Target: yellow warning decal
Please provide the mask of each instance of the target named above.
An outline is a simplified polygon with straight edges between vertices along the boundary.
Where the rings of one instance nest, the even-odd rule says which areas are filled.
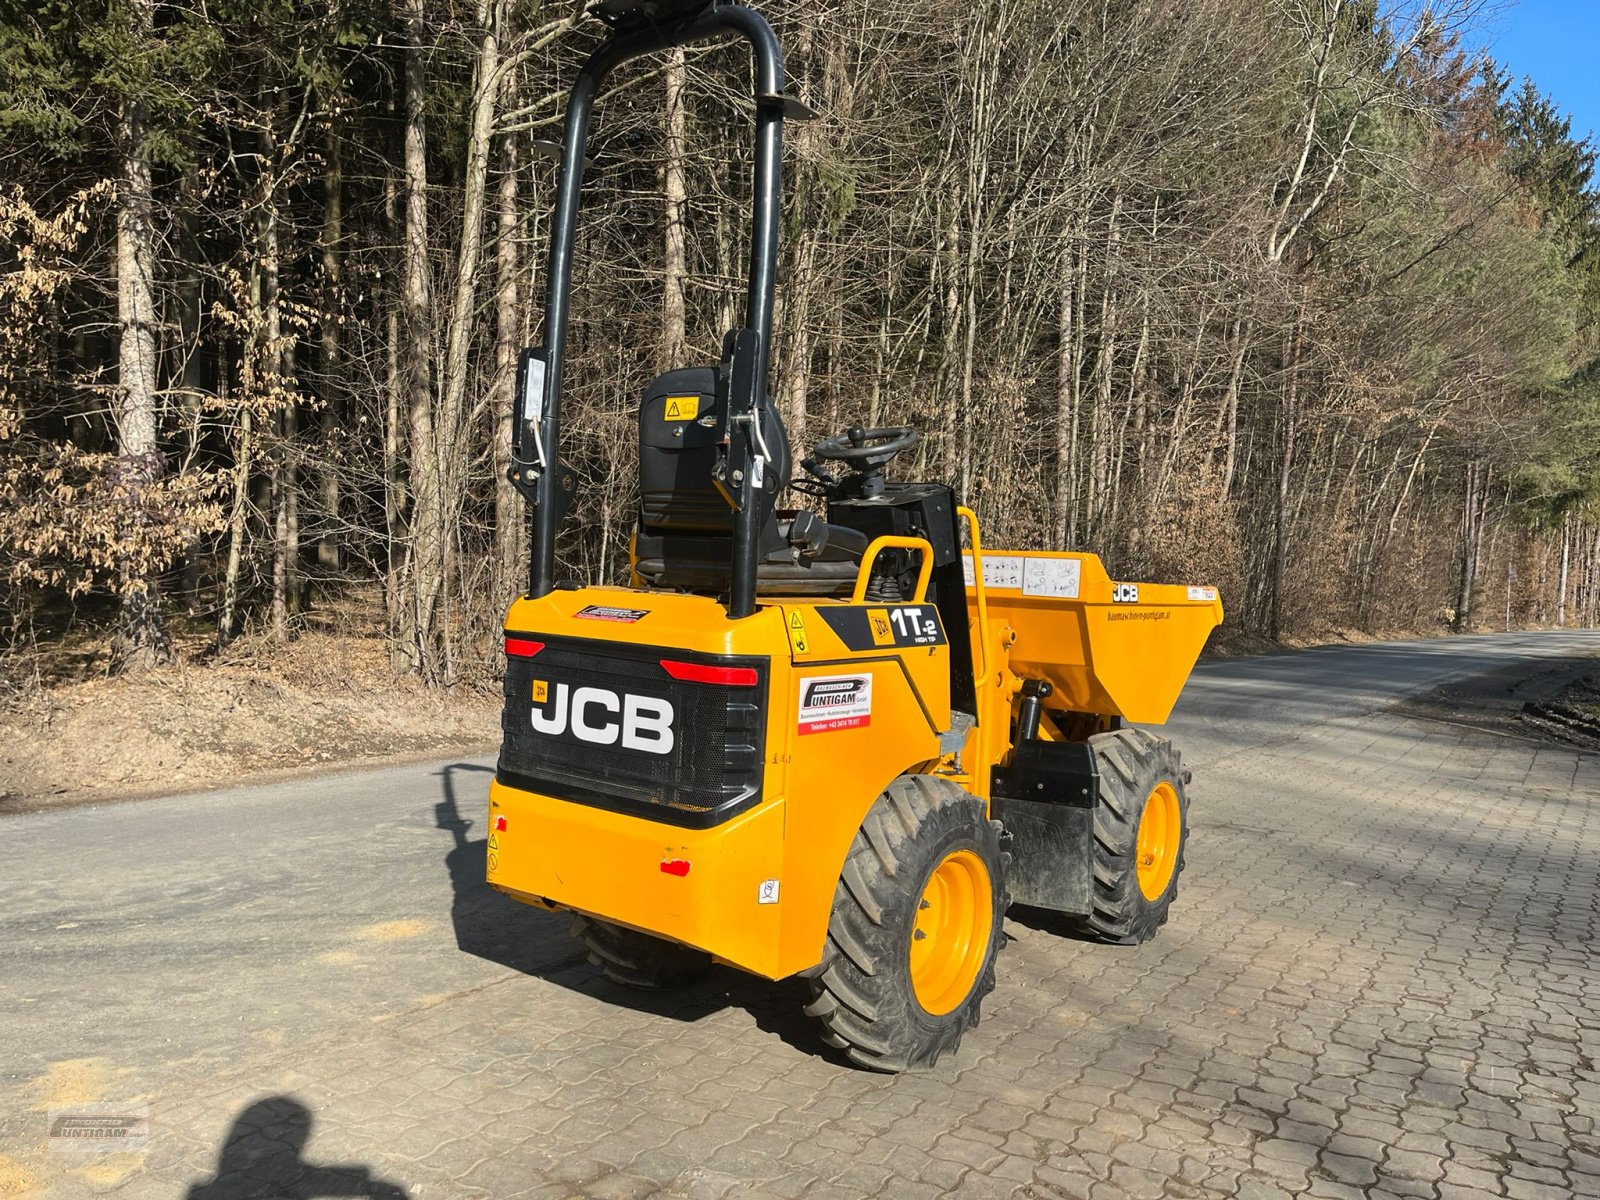
[[[869,628],[874,645],[895,645],[895,639],[894,632],[887,608],[874,608],[867,611]]]
[[[687,396],[667,396],[665,404],[664,421],[680,421],[696,419],[699,413],[700,398],[697,394]]]
[[[788,633],[793,652],[797,654],[803,654],[809,652],[809,643],[805,628],[802,614],[798,611],[790,613],[788,621]]]
[[[548,698],[548,685],[546,680],[534,680],[532,684],[532,701],[535,703],[545,703]]]

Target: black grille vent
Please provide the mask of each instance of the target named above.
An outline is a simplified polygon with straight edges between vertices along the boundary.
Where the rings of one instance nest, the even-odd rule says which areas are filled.
[[[726,820],[761,800],[768,660],[691,654],[658,648],[509,632],[506,637],[543,644],[534,657],[510,656],[507,663],[502,747],[496,777],[508,786],[688,827],[706,827]],[[623,724],[630,695],[648,717],[637,744],[651,745],[661,702],[671,706],[672,746],[664,753],[624,745]],[[610,745],[582,739],[572,733],[572,700],[580,688],[600,689],[616,699],[600,698],[587,711],[587,725],[618,729]],[[753,683],[734,684],[676,679],[661,665],[663,661],[755,674]],[[535,730],[532,719],[535,708],[550,721],[558,721],[564,697],[568,719],[559,734]],[[539,683],[543,703],[533,701]]]

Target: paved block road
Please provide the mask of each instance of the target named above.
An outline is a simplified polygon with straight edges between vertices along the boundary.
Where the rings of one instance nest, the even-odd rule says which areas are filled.
[[[1553,633],[1327,649],[1202,667],[1169,728],[1193,768],[1193,836],[1179,904],[1163,936],[1141,949],[1089,946],[1016,921],[981,1027],[932,1074],[886,1078],[853,1070],[819,1051],[795,985],[768,985],[726,972],[682,995],[643,998],[605,984],[566,937],[564,920],[513,905],[483,888],[483,812],[490,760],[411,766],[205,794],[0,818],[0,1195],[232,1198],[339,1196],[453,1198],[974,1197],[1600,1197],[1600,757],[1387,711],[1389,703],[1452,677],[1600,649],[1600,634]],[[143,1153],[73,1158],[45,1149],[47,1109],[99,1101],[146,1104],[151,1136]]]

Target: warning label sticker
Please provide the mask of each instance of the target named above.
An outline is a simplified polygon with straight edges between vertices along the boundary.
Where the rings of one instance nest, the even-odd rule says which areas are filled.
[[[994,554],[983,556],[983,571],[985,587],[992,588],[1021,589],[1023,585],[1024,557],[1015,555]],[[965,584],[969,587],[974,586],[974,574],[970,552],[963,556]]]
[[[669,421],[694,420],[699,414],[700,398],[697,394],[688,396],[668,396],[666,400],[663,419]]]
[[[1081,563],[1076,559],[1058,559],[1038,557],[1027,557],[1024,562],[1023,595],[1066,598],[1078,598],[1080,589]]]
[[[572,615],[577,618],[604,621],[615,623],[635,623],[649,614],[649,610],[642,610],[620,607],[590,605],[578,611]]]
[[[868,726],[870,722],[872,677],[868,674],[801,677],[798,682],[799,690],[797,729],[801,735]]]
[[[802,614],[798,611],[789,613],[787,628],[792,648],[795,654],[803,654],[809,652],[809,643]]]

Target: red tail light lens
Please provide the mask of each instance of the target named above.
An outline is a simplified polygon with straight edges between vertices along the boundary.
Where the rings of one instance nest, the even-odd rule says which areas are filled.
[[[544,649],[545,643],[530,640],[506,637],[504,645],[505,653],[510,656],[525,657],[531,658]]]
[[[722,667],[662,659],[659,664],[672,678],[683,681],[728,686],[755,686],[759,680],[757,670],[752,667]]]

